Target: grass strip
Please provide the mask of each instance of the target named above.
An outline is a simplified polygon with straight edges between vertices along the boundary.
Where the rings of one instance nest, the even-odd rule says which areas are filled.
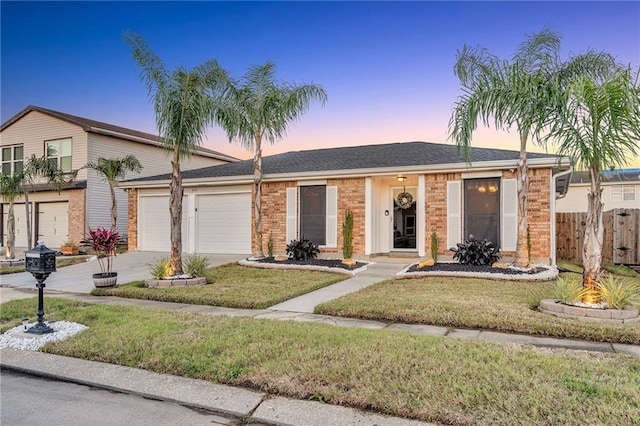
[[[138,281],[109,289],[94,289],[90,294],[102,296],[106,295],[130,298],[182,303],[252,309],[263,309],[290,299],[347,279],[347,275],[314,271],[252,268],[233,264],[229,264],[207,269],[205,276],[210,285],[189,287],[159,288],[152,289],[144,287],[144,282]]]
[[[524,282],[444,277],[429,277],[425,278],[389,280],[323,304],[316,306],[315,313],[338,316],[394,322],[427,324],[460,328],[481,329],[606,342],[640,344],[640,324],[616,324],[563,319],[538,312],[537,308],[541,299],[554,298],[554,282]]]
[[[147,369],[153,371],[257,389],[275,394],[373,410],[381,413],[453,425],[584,424],[640,424],[640,359],[624,355],[557,351],[482,342],[423,336],[385,330],[345,329],[327,325],[199,315],[131,307],[91,305],[48,297],[48,317],[78,322],[90,326],[87,330],[65,341],[44,347],[46,352]],[[33,311],[33,300],[16,300],[0,305],[3,318],[15,316],[14,322]]]

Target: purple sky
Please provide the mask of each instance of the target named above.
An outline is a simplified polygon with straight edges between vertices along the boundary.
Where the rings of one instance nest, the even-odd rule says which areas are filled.
[[[214,57],[235,76],[242,76],[248,67],[270,60],[278,64],[278,78],[289,82],[322,84],[329,95],[325,108],[316,105],[274,146],[265,147],[265,155],[290,150],[417,140],[446,143],[450,112],[459,92],[459,83],[452,71],[456,51],[466,44],[481,44],[500,57],[509,57],[526,35],[546,27],[562,34],[563,57],[591,48],[612,53],[621,62],[640,66],[640,2],[195,2],[1,2],[1,115],[2,123],[29,104],[53,109],[155,134],[154,111],[122,34],[127,29],[140,34],[170,68],[180,65],[191,67]],[[517,135],[483,128],[474,134],[474,145],[518,150]],[[229,143],[222,130],[211,128],[203,146],[245,159],[251,154]],[[635,158],[629,165],[640,166],[640,159]]]

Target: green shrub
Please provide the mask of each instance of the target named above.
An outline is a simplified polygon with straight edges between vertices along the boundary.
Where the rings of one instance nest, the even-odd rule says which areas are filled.
[[[565,304],[574,303],[581,300],[588,290],[582,286],[582,282],[577,280],[568,279],[564,277],[559,277],[556,282],[555,292],[555,296],[560,302]]]
[[[167,275],[170,269],[171,262],[169,258],[162,258],[149,265],[149,271],[151,275],[154,279],[161,279]]]
[[[352,257],[353,253],[353,216],[352,212],[349,208],[345,213],[345,217],[342,228],[343,232],[343,246],[342,250],[344,259],[348,259]]]
[[[190,255],[185,258],[183,263],[185,273],[191,275],[195,277],[203,277],[205,271],[209,266],[209,260],[207,257],[196,255]]]
[[[617,279],[610,275],[609,275],[600,279],[597,284],[598,290],[603,301],[606,302],[609,307],[616,309],[623,309],[629,305],[636,305],[640,304],[640,284],[629,280]]]
[[[462,243],[458,243],[456,247],[449,248],[454,252],[453,258],[462,264],[467,264],[479,266],[487,265],[489,266],[501,259],[501,255],[499,253],[499,249],[494,246],[494,244],[486,240],[479,241],[471,234],[468,240],[466,240]]]
[[[289,256],[295,260],[310,260],[316,258],[319,252],[318,246],[304,236],[299,240],[293,240],[286,246],[286,251]]]
[[[431,233],[430,238],[430,249],[432,258],[435,264],[436,262],[437,264],[438,254],[438,249],[439,243],[437,235],[435,231]]]

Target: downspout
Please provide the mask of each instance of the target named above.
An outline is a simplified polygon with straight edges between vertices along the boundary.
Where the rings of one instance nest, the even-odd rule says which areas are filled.
[[[551,265],[556,267],[556,244],[556,202],[557,200],[565,197],[568,191],[570,184],[570,178],[567,184],[567,190],[562,194],[556,194],[556,184],[557,178],[562,176],[569,175],[573,173],[573,169],[570,165],[569,169],[552,175],[552,186],[553,190],[551,194],[551,228],[550,238],[551,246]]]

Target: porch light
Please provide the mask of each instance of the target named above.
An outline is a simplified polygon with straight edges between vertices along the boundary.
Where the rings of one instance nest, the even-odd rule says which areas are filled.
[[[397,181],[400,182],[404,182],[408,179],[407,178],[406,176],[398,175],[397,177]]]

